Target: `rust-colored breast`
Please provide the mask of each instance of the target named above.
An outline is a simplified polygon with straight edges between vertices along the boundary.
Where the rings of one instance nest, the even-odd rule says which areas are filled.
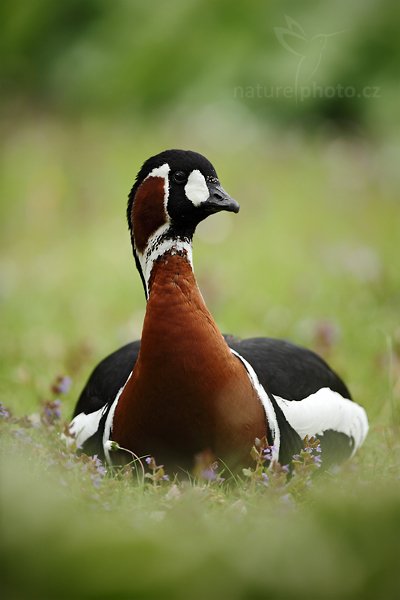
[[[210,449],[215,455],[224,459],[233,468],[246,462],[255,437],[261,437],[267,433],[264,410],[242,364],[232,354],[205,305],[196,283],[191,267],[183,255],[164,255],[154,266],[151,281],[150,295],[145,317],[140,353],[132,375],[124,390],[115,413],[112,438],[139,455],[151,454],[171,468],[192,468],[194,454]]]

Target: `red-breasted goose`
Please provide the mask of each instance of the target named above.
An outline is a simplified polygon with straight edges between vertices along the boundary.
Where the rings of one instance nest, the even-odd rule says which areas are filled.
[[[320,437],[323,463],[337,462],[353,454],[364,440],[369,428],[365,410],[353,401],[345,384],[323,359],[313,352],[285,341],[263,337],[241,340],[221,334],[200,293],[192,267],[192,240],[197,224],[214,213],[224,210],[237,213],[240,206],[222,188],[214,168],[204,156],[191,151],[167,150],[145,161],[130,192],[127,214],[135,261],[144,286],[147,302],[141,341],[132,342],[105,358],[93,371],[77,403],[70,429],[85,452],[113,461],[109,451],[110,439],[139,456],[153,455],[171,471],[191,470],[197,453],[209,451],[224,461],[233,471],[247,464],[254,439],[265,436],[272,447],[272,458],[284,464],[298,451],[306,435]]]

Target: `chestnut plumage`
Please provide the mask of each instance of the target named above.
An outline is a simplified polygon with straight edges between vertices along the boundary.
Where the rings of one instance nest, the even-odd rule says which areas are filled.
[[[323,464],[327,465],[351,456],[367,435],[368,423],[364,409],[353,401],[346,386],[336,373],[315,353],[284,341],[267,338],[241,340],[221,334],[198,289],[192,266],[192,239],[199,222],[218,211],[239,212],[239,204],[223,190],[213,165],[204,157],[192,151],[166,150],[145,162],[129,195],[127,215],[134,257],[148,299],[141,340],[127,345],[107,357],[95,368],[79,398],[70,428],[85,452],[97,454],[112,462],[108,442],[112,440],[139,456],[153,455],[173,472],[192,470],[196,454],[206,452],[222,460],[234,471],[248,464],[250,450],[255,438],[266,436],[272,447],[272,459],[285,463],[300,449],[304,435],[317,435],[321,441]]]

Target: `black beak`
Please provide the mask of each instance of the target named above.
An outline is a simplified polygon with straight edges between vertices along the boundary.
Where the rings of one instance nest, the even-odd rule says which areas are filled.
[[[227,194],[220,184],[208,183],[207,184],[210,193],[209,197],[202,205],[210,214],[215,213],[221,211],[225,211],[237,213],[239,212],[240,208],[239,204],[232,198]]]

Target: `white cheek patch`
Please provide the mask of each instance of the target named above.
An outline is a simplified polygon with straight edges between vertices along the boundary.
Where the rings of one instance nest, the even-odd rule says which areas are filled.
[[[185,186],[185,193],[187,197],[193,204],[193,205],[198,206],[209,198],[210,193],[209,191],[204,177],[200,171],[196,169],[191,172],[189,176],[188,180]]]

